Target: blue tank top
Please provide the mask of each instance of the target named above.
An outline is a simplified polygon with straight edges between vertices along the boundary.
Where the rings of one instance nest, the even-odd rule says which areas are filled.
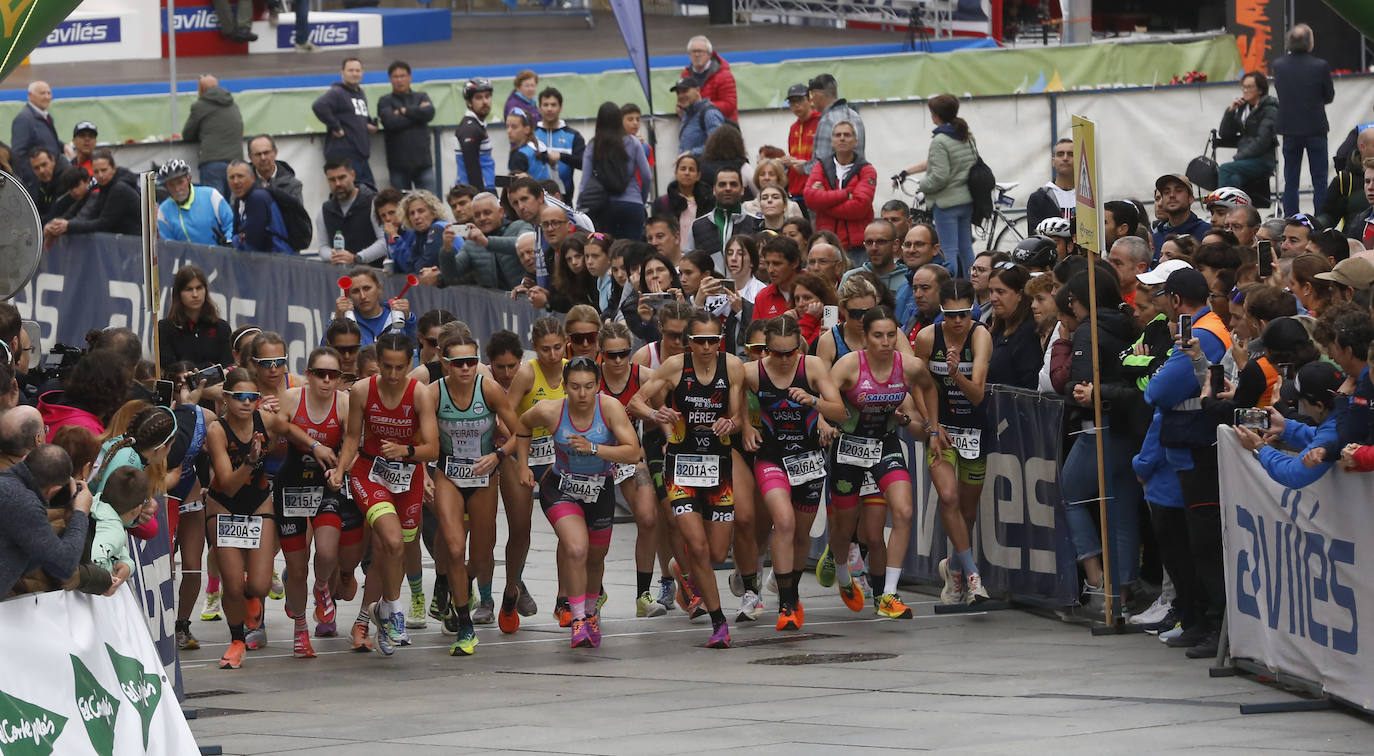
[[[554,469],[560,473],[572,473],[582,475],[605,475],[610,473],[613,463],[600,458],[574,451],[570,444],[570,437],[574,435],[582,436],[592,443],[599,445],[613,445],[617,443],[616,438],[604,421],[601,409],[600,396],[598,395],[591,424],[587,429],[579,429],[574,426],[570,418],[567,401],[563,401],[559,423],[553,434],[555,450]]]
[[[852,351],[848,346],[843,334],[843,324],[835,324],[831,330],[833,339],[835,343],[835,359],[837,360]]]

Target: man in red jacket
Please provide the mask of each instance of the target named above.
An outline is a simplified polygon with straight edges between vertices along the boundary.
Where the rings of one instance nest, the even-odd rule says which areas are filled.
[[[814,213],[816,230],[831,230],[837,235],[857,268],[868,258],[863,247],[864,229],[874,218],[872,203],[876,192],[876,170],[856,152],[857,140],[854,125],[842,120],[833,127],[830,137],[835,156],[827,161],[820,160],[816,162],[808,179],[804,194],[808,208]]]
[[[727,62],[713,51],[713,46],[707,37],[698,35],[690,39],[688,45],[690,64],[682,71],[681,78],[692,79],[699,84],[702,98],[707,99],[720,110],[727,119],[733,122],[738,122],[738,100],[735,80]]]
[[[788,171],[788,191],[792,198],[805,210],[804,191],[811,168],[816,130],[820,119],[820,113],[812,106],[805,83],[790,86],[787,94],[788,106],[796,118],[789,128],[788,147],[788,156],[781,158]]]
[[[777,317],[792,308],[790,304],[795,281],[801,269],[801,254],[796,242],[787,236],[777,235],[770,239],[763,245],[760,255],[760,266],[769,273],[771,283],[758,292],[754,300],[753,319],[759,320]]]

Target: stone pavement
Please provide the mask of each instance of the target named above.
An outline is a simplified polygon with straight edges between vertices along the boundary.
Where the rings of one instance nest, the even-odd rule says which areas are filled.
[[[750,627],[731,622],[736,649],[707,650],[708,618],[689,623],[680,610],[656,619],[634,619],[633,525],[617,525],[607,575],[602,648],[570,650],[567,632],[552,619],[554,537],[538,513],[526,581],[542,609],[510,637],[491,626],[480,630],[476,656],[453,659],[434,621],[391,658],[349,652],[347,639],[315,639],[318,659],[294,660],[281,602],[268,602],[269,647],[248,654],[240,671],[219,671],[214,664],[228,640],[225,623],[193,622],[203,649],[182,654],[187,706],[201,709],[191,728],[201,745],[220,744],[226,753],[355,756],[491,753],[627,754],[653,753],[828,754],[883,750],[989,754],[1286,753],[1370,753],[1373,733],[1366,719],[1338,711],[1241,716],[1236,704],[1293,700],[1290,695],[1244,678],[1209,679],[1205,661],[1192,661],[1149,636],[1092,637],[1082,628],[1015,610],[967,615],[933,615],[933,597],[908,592],[916,618],[894,621],[846,610],[835,592],[804,576],[805,628],[793,636],[774,631],[776,595],[765,596],[770,612]],[[358,610],[356,602],[338,608],[342,631]],[[727,613],[737,605],[720,577]],[[858,662],[814,655],[865,654]]]

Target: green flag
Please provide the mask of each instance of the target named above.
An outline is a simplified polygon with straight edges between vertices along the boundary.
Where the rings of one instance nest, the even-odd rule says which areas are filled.
[[[124,656],[115,651],[109,644],[105,644],[123,695],[139,713],[142,719],[143,740],[145,749],[147,748],[150,724],[161,697],[163,680],[160,674],[145,673],[141,661],[135,658]]]
[[[22,62],[29,53],[43,41],[50,32],[80,4],[80,0],[0,0],[0,50],[3,54],[0,58],[0,81],[4,80],[12,70]]]
[[[71,655],[74,676],[77,707],[92,743],[99,756],[113,756],[113,748],[115,737],[114,727],[120,705],[119,697],[105,689],[77,656]]]
[[[54,751],[54,742],[62,735],[67,718],[22,699],[0,692],[0,756],[46,756]]]

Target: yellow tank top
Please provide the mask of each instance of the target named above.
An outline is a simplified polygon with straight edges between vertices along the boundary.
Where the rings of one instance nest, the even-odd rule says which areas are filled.
[[[522,396],[517,406],[517,414],[522,414],[532,407],[536,402],[548,399],[562,399],[566,397],[563,384],[560,382],[556,388],[549,385],[536,359],[531,359],[530,363],[534,376],[531,390]],[[545,427],[536,427],[531,430],[533,439],[552,435],[552,431]],[[568,360],[563,358],[562,364],[566,364]]]

